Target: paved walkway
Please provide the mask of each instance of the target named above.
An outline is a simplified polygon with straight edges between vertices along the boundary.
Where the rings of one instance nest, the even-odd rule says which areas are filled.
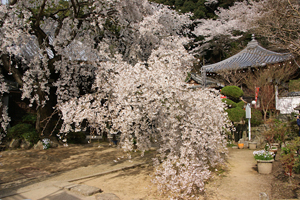
[[[85,179],[91,177],[95,177],[138,166],[145,164],[138,160],[134,160],[117,163],[104,165],[95,165],[86,167],[82,167],[77,169],[66,172],[60,175],[55,176],[46,180],[38,182],[33,184],[29,184],[18,188],[13,188],[0,190],[0,200],[22,200],[27,199],[36,200],[40,199],[47,200],[96,200],[94,193],[96,193],[101,189],[81,184],[73,183],[77,180]]]

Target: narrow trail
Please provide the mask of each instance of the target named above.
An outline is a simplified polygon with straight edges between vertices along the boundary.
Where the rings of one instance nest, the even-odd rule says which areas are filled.
[[[268,175],[259,174],[257,171],[256,161],[254,159],[253,154],[253,150],[245,149],[235,149],[229,148],[229,155],[227,160],[228,168],[225,173],[220,175],[224,177],[217,178],[209,184],[206,193],[208,194],[206,199],[213,200],[259,200],[259,194],[262,192],[266,193],[270,199],[271,193],[271,182],[273,178],[272,174]]]

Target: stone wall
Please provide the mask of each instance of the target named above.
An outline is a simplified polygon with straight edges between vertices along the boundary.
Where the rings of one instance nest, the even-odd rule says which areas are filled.
[[[255,127],[251,127],[251,137],[252,137],[251,139],[253,142],[257,142],[257,147],[259,148],[263,148],[265,145],[266,144],[264,136],[263,137],[262,133],[270,129],[267,124],[262,124],[262,125]]]
[[[255,127],[251,127],[251,141],[256,142],[257,142],[257,146],[258,148],[262,148],[265,146],[266,142],[264,136],[263,137],[262,133],[270,129],[270,127],[266,124],[262,124],[262,125]],[[289,128],[289,133],[288,137],[291,138],[296,137],[299,129],[293,116],[289,114],[285,114],[287,115],[278,115],[277,118],[279,120],[282,122],[287,123]],[[244,132],[243,136],[243,140],[246,141],[247,141],[248,137],[248,128],[247,126],[247,131]]]

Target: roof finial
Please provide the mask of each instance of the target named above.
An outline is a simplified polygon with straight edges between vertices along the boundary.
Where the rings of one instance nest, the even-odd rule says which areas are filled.
[[[252,40],[248,43],[247,48],[254,48],[259,45],[258,44],[257,40],[255,40],[255,36],[256,35],[252,34]]]

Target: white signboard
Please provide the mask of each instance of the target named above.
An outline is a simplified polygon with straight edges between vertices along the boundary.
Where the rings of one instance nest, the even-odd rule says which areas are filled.
[[[249,103],[248,103],[246,107],[246,118],[249,119],[251,118],[251,107]]]

